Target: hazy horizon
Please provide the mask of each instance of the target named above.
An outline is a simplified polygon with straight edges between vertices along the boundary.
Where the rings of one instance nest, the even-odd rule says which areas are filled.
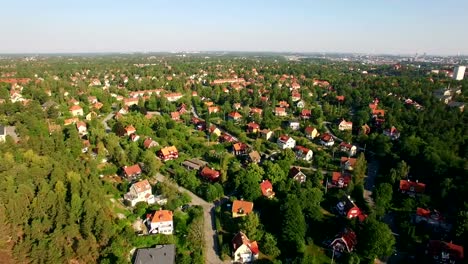
[[[82,1],[74,5],[56,0],[8,2],[2,6],[4,13],[0,20],[4,26],[0,30],[4,40],[0,46],[0,54],[115,53],[189,52],[193,51],[210,52],[347,53],[402,55],[418,54],[439,55],[468,55],[468,15],[468,1],[457,0],[439,1],[423,1],[383,0],[378,2],[369,0],[353,1],[288,1],[271,0],[220,2],[210,0],[201,2],[160,0],[156,1]]]

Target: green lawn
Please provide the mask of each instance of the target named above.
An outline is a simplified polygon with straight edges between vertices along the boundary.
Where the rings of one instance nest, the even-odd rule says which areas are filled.
[[[331,258],[326,255],[325,253],[325,249],[316,245],[312,243],[311,243],[307,245],[305,249],[305,255],[313,256],[316,261],[316,263],[331,263]]]

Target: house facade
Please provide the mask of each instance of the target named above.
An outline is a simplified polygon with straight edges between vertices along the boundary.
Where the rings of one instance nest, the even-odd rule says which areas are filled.
[[[164,210],[160,209],[154,213],[152,218],[150,214],[150,228],[149,233],[156,234],[162,234],[169,235],[173,233],[173,212],[168,210]]]
[[[123,168],[124,176],[129,180],[133,180],[137,178],[141,175],[142,171],[139,165],[137,164],[130,166],[124,166]]]
[[[144,180],[133,184],[130,188],[129,192],[124,195],[124,199],[126,203],[133,207],[134,206],[139,202],[145,202],[149,204],[154,204],[155,202],[155,198],[153,194],[152,195],[152,190],[151,186],[148,181],[149,180]]]
[[[334,140],[332,135],[328,133],[325,133],[321,136],[320,141],[321,145],[328,147],[330,147],[334,145]]]
[[[283,135],[278,138],[277,143],[280,149],[291,149],[295,147],[296,143],[296,142],[293,138],[286,135]]]
[[[339,123],[338,128],[341,131],[352,130],[353,123],[348,121],[343,120]]]
[[[301,146],[296,146],[294,149],[294,151],[296,155],[296,159],[307,161],[311,161],[313,156],[313,151],[305,147]]]
[[[158,152],[158,156],[161,160],[166,161],[176,159],[178,158],[178,151],[176,147],[174,146],[171,146],[163,148],[159,151]]]
[[[232,241],[234,263],[252,263],[257,259],[259,254],[259,250],[258,245],[256,241],[250,241],[247,236],[243,233],[239,231],[234,237]]]

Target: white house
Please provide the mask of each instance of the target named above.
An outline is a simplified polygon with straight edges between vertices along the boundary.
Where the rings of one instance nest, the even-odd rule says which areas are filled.
[[[240,232],[239,233],[235,235],[232,241],[234,260],[235,263],[251,263],[255,261],[258,257],[259,253],[259,250],[258,245],[256,241],[250,241],[244,233]]]
[[[300,126],[300,123],[297,121],[289,121],[289,124],[288,124],[291,129],[294,130],[299,130]]]
[[[76,125],[79,135],[86,135],[87,133],[87,126],[85,122],[80,121],[76,123]]]
[[[350,156],[352,156],[356,155],[357,151],[357,147],[356,146],[349,143],[347,143],[343,141],[343,142],[340,143],[340,149],[341,151],[346,153]]]
[[[330,147],[334,145],[334,140],[332,135],[328,133],[324,133],[321,137],[320,142],[323,146]]]
[[[351,130],[352,130],[352,127],[353,123],[351,122],[346,121],[343,119],[340,123],[338,128],[340,131]]]
[[[154,204],[155,202],[155,198],[153,194],[152,195],[152,190],[151,186],[148,181],[149,180],[143,180],[132,185],[130,188],[129,192],[124,195],[124,200],[133,207],[134,206],[139,202],[145,202],[149,204]]]
[[[73,117],[74,116],[82,116],[83,114],[83,108],[78,105],[72,105],[69,109],[69,110]]]
[[[296,158],[300,160],[309,161],[312,159],[313,155],[313,151],[305,147],[301,146],[296,146],[295,149]]]
[[[173,233],[173,212],[168,210],[164,210],[160,209],[161,210],[156,211],[152,217],[151,220],[149,233],[157,234],[157,233],[161,234],[165,234],[168,235]],[[149,220],[149,218],[146,219]]]
[[[278,138],[277,143],[280,148],[284,150],[285,149],[289,148],[291,149],[295,147],[296,143],[296,142],[293,138],[286,135],[283,135]]]

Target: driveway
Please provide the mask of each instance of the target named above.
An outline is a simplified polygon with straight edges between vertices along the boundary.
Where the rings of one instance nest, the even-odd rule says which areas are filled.
[[[105,129],[108,134],[111,130],[112,129],[108,126],[107,121],[114,117],[115,114],[113,113],[111,113],[107,115],[101,122],[105,128]]]
[[[229,261],[222,261],[217,253],[220,252],[217,238],[215,222],[215,206],[213,203],[209,203],[204,200],[186,189],[169,180],[166,180],[166,177],[159,173],[156,176],[157,181],[166,182],[176,187],[178,191],[187,193],[191,198],[192,200],[190,204],[193,205],[198,205],[202,207],[204,212],[204,232],[205,240],[206,258],[205,263],[209,264],[232,263]]]

